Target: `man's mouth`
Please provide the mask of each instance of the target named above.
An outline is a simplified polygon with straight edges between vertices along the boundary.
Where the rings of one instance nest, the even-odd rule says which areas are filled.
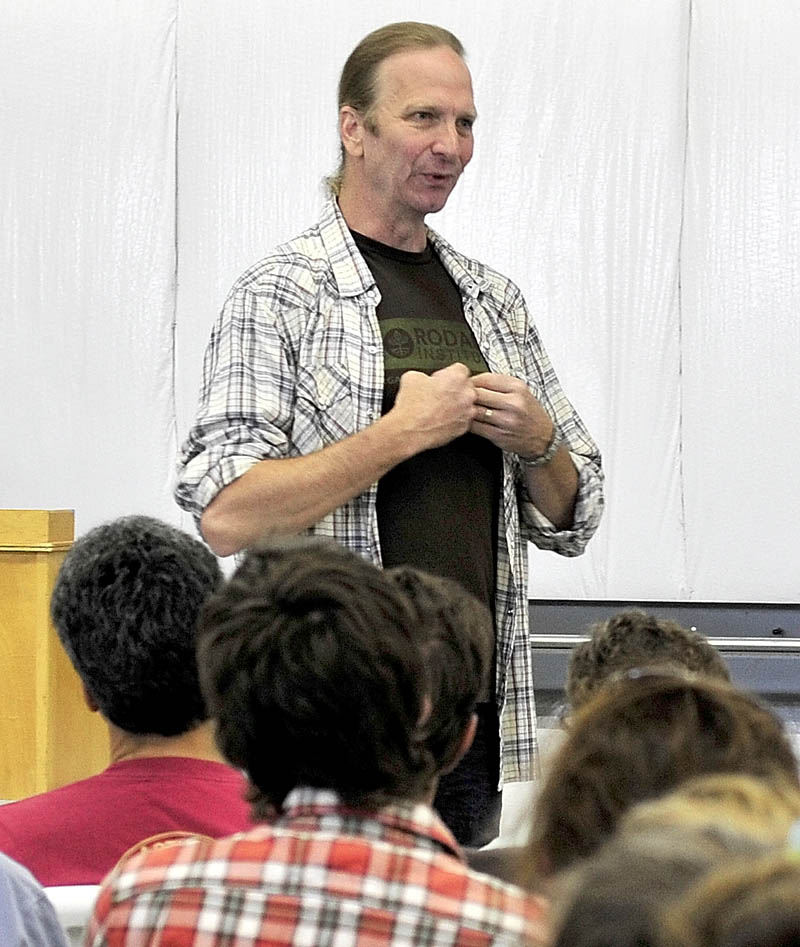
[[[418,174],[427,181],[435,185],[441,185],[451,183],[457,178],[457,174],[454,172],[437,172],[423,171]]]

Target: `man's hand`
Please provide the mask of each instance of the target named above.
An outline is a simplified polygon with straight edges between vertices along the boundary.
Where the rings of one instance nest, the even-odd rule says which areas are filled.
[[[402,419],[415,448],[414,453],[446,444],[470,430],[478,412],[476,401],[478,394],[470,376],[469,368],[461,363],[454,363],[429,375],[416,371],[405,372],[401,377],[395,404],[390,413],[396,415],[393,420]]]
[[[553,433],[553,421],[524,381],[511,376],[491,373],[483,373],[473,376],[471,380],[476,392],[476,416],[470,428],[472,432],[484,437],[505,451],[512,452],[524,457],[534,457],[545,453]]]
[[[546,452],[553,434],[555,424],[525,382],[511,376],[489,373],[482,373],[471,378],[476,392],[476,419],[470,427],[470,431],[485,437],[503,450],[513,452],[524,458],[538,457]],[[535,506],[559,529],[568,529],[572,524],[578,485],[578,474],[566,447],[561,444],[550,462],[535,468],[523,467],[528,494]]]

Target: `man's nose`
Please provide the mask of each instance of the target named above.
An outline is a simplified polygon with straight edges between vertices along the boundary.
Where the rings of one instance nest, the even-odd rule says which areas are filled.
[[[459,149],[459,135],[455,123],[443,122],[438,128],[436,137],[433,144],[433,149],[434,153],[450,156],[457,156]]]

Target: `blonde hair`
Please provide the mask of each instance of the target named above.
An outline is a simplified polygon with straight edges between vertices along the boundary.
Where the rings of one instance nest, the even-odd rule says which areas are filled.
[[[785,847],[788,831],[800,814],[800,789],[779,779],[759,779],[739,774],[715,774],[691,779],[668,795],[639,804],[622,816],[614,835],[594,853],[553,880],[550,886],[553,947],[589,947],[598,943],[613,943],[618,947],[654,947],[660,940],[661,916],[666,908],[712,874],[735,863],[751,863]],[[681,931],[673,947],[687,947]]]
[[[792,824],[800,818],[800,790],[782,778],[758,778],[741,774],[719,773],[690,779],[667,795],[640,803],[627,812],[620,820],[618,831],[624,833],[671,826],[688,827],[707,826],[730,830],[756,838],[768,844],[782,844]]]

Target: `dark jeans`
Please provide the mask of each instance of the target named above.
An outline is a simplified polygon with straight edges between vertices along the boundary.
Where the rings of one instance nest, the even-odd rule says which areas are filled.
[[[498,835],[502,794],[498,791],[500,746],[498,718],[495,703],[480,703],[476,709],[478,717],[477,731],[472,746],[453,771],[442,777],[433,803],[434,807],[462,846],[479,847],[486,844]]]

